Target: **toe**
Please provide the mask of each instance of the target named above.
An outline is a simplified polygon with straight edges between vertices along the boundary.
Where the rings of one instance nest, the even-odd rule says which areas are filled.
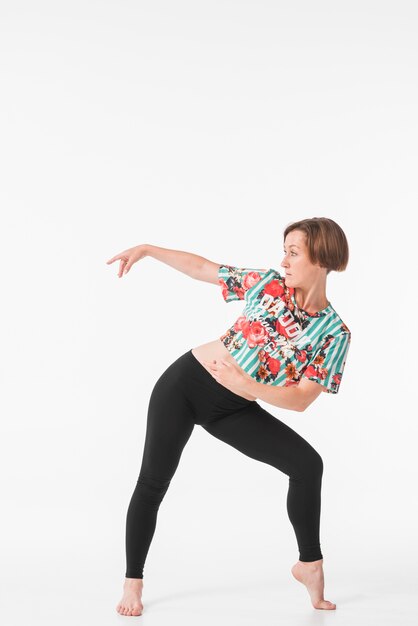
[[[329,601],[324,600],[323,603],[323,608],[328,609],[335,609],[335,604]]]

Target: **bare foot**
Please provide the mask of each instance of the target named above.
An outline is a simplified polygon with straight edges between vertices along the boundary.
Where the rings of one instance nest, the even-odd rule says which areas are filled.
[[[121,615],[132,616],[138,616],[142,614],[143,609],[143,605],[141,601],[143,585],[143,579],[125,578],[123,596],[116,608],[117,612]]]
[[[306,562],[298,561],[291,569],[293,576],[300,582],[306,586],[311,599],[312,605],[317,609],[335,609],[336,605],[330,601],[324,600],[324,584],[323,563],[323,559],[311,562]]]

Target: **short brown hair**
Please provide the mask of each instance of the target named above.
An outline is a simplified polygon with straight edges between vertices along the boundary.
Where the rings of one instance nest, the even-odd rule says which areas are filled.
[[[308,252],[311,262],[327,269],[327,274],[332,270],[340,272],[345,270],[347,266],[349,258],[349,251],[348,242],[344,232],[338,224],[330,218],[320,217],[314,217],[291,223],[284,229],[283,240],[284,242],[288,233],[294,230],[299,230],[305,233]]]

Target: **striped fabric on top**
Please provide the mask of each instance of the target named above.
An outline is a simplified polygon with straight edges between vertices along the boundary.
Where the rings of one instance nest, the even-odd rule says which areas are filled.
[[[280,386],[297,385],[303,376],[323,386],[323,391],[336,394],[339,388],[351,340],[351,333],[329,302],[326,308],[312,315],[297,306],[293,288],[286,286],[284,277],[275,269],[238,268],[227,264],[221,264],[218,271],[218,279],[225,302],[243,300],[247,304],[235,323],[219,338],[241,367],[258,382]]]

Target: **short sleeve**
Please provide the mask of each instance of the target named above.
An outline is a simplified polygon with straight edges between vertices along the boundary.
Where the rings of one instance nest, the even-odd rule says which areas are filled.
[[[246,292],[263,278],[269,271],[268,269],[240,268],[231,265],[221,264],[218,270],[218,281],[222,289],[222,295],[225,301],[228,302],[235,300],[244,300]]]
[[[328,334],[319,349],[315,353],[304,371],[302,376],[321,384],[326,392],[336,394],[338,393],[349,349],[351,341],[351,332],[345,332],[335,336]]]

